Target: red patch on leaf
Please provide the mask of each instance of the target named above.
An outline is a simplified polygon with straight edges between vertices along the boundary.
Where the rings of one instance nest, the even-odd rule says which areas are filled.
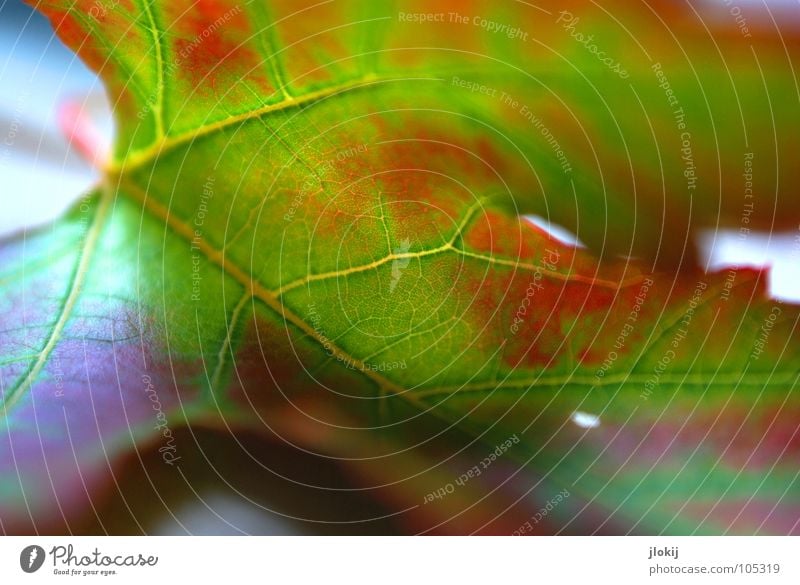
[[[266,98],[276,90],[266,72],[266,57],[259,55],[251,49],[254,36],[261,33],[252,30],[249,20],[241,5],[227,0],[198,0],[192,9],[186,11],[184,6],[172,6],[165,9],[167,20],[172,23],[168,34],[177,37],[174,44],[174,57],[178,73],[188,84],[201,90],[222,94],[241,83],[249,83],[264,94],[260,97]]]

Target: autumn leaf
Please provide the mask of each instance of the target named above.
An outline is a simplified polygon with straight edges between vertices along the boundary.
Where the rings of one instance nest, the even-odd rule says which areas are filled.
[[[5,531],[30,532],[92,508],[98,493],[114,488],[120,468],[141,463],[142,451],[159,451],[159,463],[175,470],[205,453],[180,438],[181,428],[252,432],[338,463],[408,531],[464,533],[702,532],[789,533],[798,532],[798,308],[767,299],[765,272],[744,268],[708,275],[697,267],[690,243],[696,227],[797,227],[796,165],[784,164],[797,136],[798,110],[786,39],[797,37],[754,15],[747,44],[733,20],[712,24],[688,9],[574,2],[565,11],[512,3],[327,3],[127,2],[40,2],[59,36],[102,76],[115,112],[117,138],[101,182],[52,228],[3,242],[1,283],[3,432],[0,441],[0,519]],[[535,211],[573,229],[589,250],[563,244],[520,216]],[[760,161],[750,188],[759,196],[749,208],[741,173],[747,159]]]

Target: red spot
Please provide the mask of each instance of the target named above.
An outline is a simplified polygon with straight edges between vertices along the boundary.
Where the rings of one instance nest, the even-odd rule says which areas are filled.
[[[524,261],[534,257],[534,250],[530,247],[531,239],[524,237],[523,230],[529,230],[529,224],[522,222],[518,219],[504,215],[497,211],[489,209],[480,213],[464,237],[464,242],[469,250],[492,255],[500,255],[512,260]]]
[[[198,0],[191,10],[185,11],[183,5],[172,5],[164,8],[166,20],[173,23],[169,30],[169,36],[175,36],[174,58],[178,66],[177,72],[191,89],[198,89],[202,92],[224,93],[240,84],[252,84],[263,99],[276,91],[266,72],[266,56],[258,54],[251,48],[257,41],[246,14],[240,5],[226,1],[210,0]],[[243,90],[240,96],[234,92],[235,98],[253,100],[253,94]]]
[[[464,238],[466,249],[488,256],[486,260],[466,260],[475,297],[471,314],[476,326],[482,327],[488,319],[494,347],[505,342],[504,360],[511,367],[554,368],[567,352],[573,360],[588,365],[602,363],[622,328],[640,288],[635,286],[619,287],[624,274],[625,265],[600,265],[586,253],[551,239],[549,235],[531,224],[490,209],[477,218]],[[617,350],[617,355],[627,350],[625,345]],[[603,338],[595,340],[599,330],[603,332]]]

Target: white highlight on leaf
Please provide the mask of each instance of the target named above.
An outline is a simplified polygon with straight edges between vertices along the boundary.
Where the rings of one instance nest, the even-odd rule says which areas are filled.
[[[726,229],[715,232],[710,230],[703,231],[699,237],[699,244],[701,259],[707,271],[722,271],[734,267],[769,267],[768,290],[772,298],[792,302],[800,302],[800,229],[790,232],[781,232],[771,233],[752,230],[744,236],[739,231]]]
[[[598,416],[580,411],[575,411],[571,416],[571,420],[578,426],[582,428],[597,428],[600,424],[600,419]]]
[[[392,277],[390,285],[390,293],[394,291],[402,275],[403,270],[407,267],[410,262],[410,258],[406,257],[407,258],[395,259],[392,263]],[[396,247],[393,251],[394,254],[406,254],[410,250],[411,242],[408,237],[401,242],[399,247]]]
[[[534,215],[527,215],[526,218],[537,227],[545,231],[548,235],[560,242],[571,246],[584,248],[585,246],[574,233],[562,226],[540,216]]]

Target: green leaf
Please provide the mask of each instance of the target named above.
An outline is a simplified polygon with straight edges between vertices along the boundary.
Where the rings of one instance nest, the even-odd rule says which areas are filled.
[[[577,5],[573,17],[521,4],[459,8],[339,2],[320,5],[130,2],[50,2],[42,5],[60,36],[102,75],[115,108],[118,141],[101,184],[52,230],[4,243],[0,308],[4,331],[0,367],[6,431],[0,444],[0,520],[14,531],[32,530],[48,516],[86,507],[128,454],[148,445],[176,469],[197,451],[174,439],[179,426],[248,429],[340,461],[399,514],[408,530],[454,532],[797,532],[797,310],[765,298],[765,273],[746,269],[711,275],[694,269],[685,244],[693,227],[742,221],[741,168],[749,151],[765,168],[785,153],[798,122],[793,100],[769,101],[793,84],[775,35],[753,41],[759,68],[751,67],[733,35],[711,50],[712,39],[691,15]],[[796,202],[783,193],[798,171],[780,164],[779,171],[758,173],[759,197],[747,225],[798,225]],[[537,210],[573,228],[595,253],[561,244],[518,215]],[[767,121],[765,103],[785,123],[718,127],[717,118],[730,114],[734,95],[745,120]],[[660,63],[688,119],[682,129],[652,64]],[[597,56],[579,30],[626,66],[624,77]],[[541,512],[560,493],[568,494],[544,521]],[[653,263],[682,264],[684,269],[652,273]],[[647,261],[619,258],[618,252],[643,254]],[[433,14],[431,23],[410,15]],[[726,58],[742,65],[731,73]]]

